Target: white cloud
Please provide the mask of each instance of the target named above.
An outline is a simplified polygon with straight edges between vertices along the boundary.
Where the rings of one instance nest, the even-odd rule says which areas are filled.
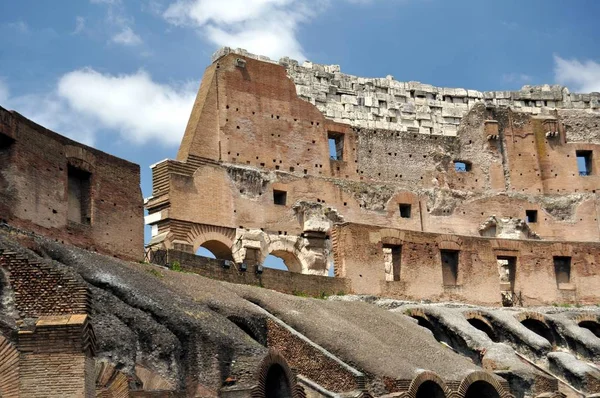
[[[559,84],[568,85],[572,91],[585,93],[594,92],[600,92],[600,64],[591,60],[580,61],[576,59],[566,60],[555,54],[554,59],[555,65],[554,69],[555,79]]]
[[[508,83],[527,83],[532,81],[532,77],[529,75],[521,73],[507,73],[502,76],[503,80]]]
[[[116,43],[128,46],[133,46],[141,44],[142,40],[129,26],[125,26],[121,32],[117,34],[112,37],[112,41]]]
[[[140,144],[153,140],[170,145],[179,145],[195,98],[195,90],[188,85],[176,87],[154,82],[146,72],[140,71],[134,74],[115,76],[102,74],[92,69],[83,69],[68,73],[59,80],[57,90],[58,96],[68,104],[69,108],[82,115],[99,123],[103,127],[116,130],[123,137],[129,141]]]
[[[175,85],[160,84],[154,81],[148,73],[141,71],[132,74],[115,76],[101,73],[89,68],[70,72],[60,78],[55,89],[48,93],[38,93],[11,97],[5,84],[0,81],[0,105],[13,109],[41,125],[66,136],[92,146],[101,130],[110,130],[126,141],[135,144],[143,144],[151,141],[160,144],[175,146],[179,145],[187,123],[195,97],[195,86],[190,83]]]
[[[218,46],[240,47],[257,54],[266,55],[274,59],[284,56],[289,56],[300,61],[307,59],[297,37],[297,32],[299,25],[306,22],[327,4],[327,0],[315,0],[311,2],[304,0],[228,0],[227,7],[223,6],[223,0],[177,0],[168,7],[163,15],[169,23],[179,26],[191,26],[199,28],[209,41]]]
[[[29,28],[28,24],[21,20],[13,22],[11,22],[7,23],[6,26],[17,31],[18,32],[23,34],[28,33],[29,33]]]
[[[76,16],[75,22],[75,26],[76,24],[74,31],[71,33],[75,34],[78,34],[82,32],[85,28],[85,18],[81,16]]]

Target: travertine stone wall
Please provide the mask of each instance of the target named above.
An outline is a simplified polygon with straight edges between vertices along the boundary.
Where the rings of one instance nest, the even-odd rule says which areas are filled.
[[[582,94],[570,93],[566,87],[556,85],[524,86],[520,91],[489,91],[485,92],[461,88],[444,88],[412,81],[402,82],[389,75],[384,78],[365,78],[342,73],[339,65],[321,65],[306,61],[301,64],[288,58],[283,58],[278,62],[285,66],[289,77],[294,81],[299,97],[313,104],[329,119],[361,128],[371,128],[439,135],[456,135],[461,119],[474,104],[481,103],[512,107],[527,113],[538,114],[550,114],[553,109],[577,109],[600,110],[600,93]],[[241,49],[224,48],[213,54],[213,62],[228,53],[234,53],[268,62],[274,62],[266,57],[253,55]]]

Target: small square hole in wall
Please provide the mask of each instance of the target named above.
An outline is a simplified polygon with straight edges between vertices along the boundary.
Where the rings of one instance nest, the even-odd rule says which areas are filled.
[[[454,161],[454,165],[456,173],[457,172],[470,172],[471,170],[471,164],[470,162],[462,161]]]
[[[411,204],[399,204],[400,217],[403,218],[410,218],[411,216]]]
[[[287,193],[286,191],[274,190],[273,193],[273,201],[275,205],[281,205],[285,206],[286,204],[287,197]]]
[[[538,211],[536,210],[526,210],[526,222],[529,223],[536,223],[537,221],[538,215]]]

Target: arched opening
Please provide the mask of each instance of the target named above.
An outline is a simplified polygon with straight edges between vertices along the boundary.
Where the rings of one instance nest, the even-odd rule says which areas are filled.
[[[277,364],[272,364],[269,368],[266,379],[265,386],[265,398],[292,398],[292,390],[288,379],[284,370],[281,366]]]
[[[445,396],[444,390],[434,381],[429,380],[422,383],[419,387],[415,396],[417,398],[444,398]]]
[[[196,253],[197,255],[209,258],[213,258],[225,260],[233,260],[231,248],[227,245],[219,241],[215,240],[210,240],[201,244],[199,248]]]
[[[247,335],[260,344],[266,347],[267,345],[266,336],[264,333],[260,333],[260,331],[253,328],[249,322],[243,318],[236,316],[231,316],[227,318],[232,322],[239,328],[247,334]]]
[[[265,259],[263,265],[268,268],[270,268],[300,273],[302,272],[302,266],[298,258],[293,253],[286,251],[280,250],[276,250],[271,252]]]
[[[550,344],[554,346],[556,342],[550,328],[542,322],[536,319],[528,318],[521,321],[521,324],[533,332],[544,338],[550,342]]]
[[[465,398],[500,398],[498,391],[494,387],[494,386],[489,383],[485,381],[480,380],[471,384],[467,390],[465,394]]]
[[[498,336],[494,331],[487,323],[480,319],[476,318],[470,318],[466,320],[472,325],[470,326],[472,326],[481,331],[485,333],[492,341],[496,342],[500,341],[499,340]]]
[[[600,323],[593,321],[587,320],[585,321],[580,321],[578,325],[583,328],[590,330],[596,337],[600,338]]]

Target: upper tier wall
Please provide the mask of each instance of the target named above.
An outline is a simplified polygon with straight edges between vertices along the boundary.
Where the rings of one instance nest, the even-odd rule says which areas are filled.
[[[300,65],[294,60],[283,58],[278,62],[286,67],[289,77],[294,81],[299,97],[315,105],[329,119],[357,127],[383,129],[416,133],[455,136],[462,118],[474,105],[480,102],[502,106],[510,106],[531,114],[548,114],[554,109],[586,109],[590,111],[600,111],[600,93],[582,94],[573,94],[565,87],[556,85],[524,86],[520,91],[496,91],[484,92],[459,88],[443,88],[417,82],[398,82],[391,75],[384,78],[365,78],[341,73],[339,65],[319,65],[307,61]],[[228,54],[233,53],[269,62],[275,62],[266,57],[251,54],[241,49],[222,48],[213,55],[213,62]]]

